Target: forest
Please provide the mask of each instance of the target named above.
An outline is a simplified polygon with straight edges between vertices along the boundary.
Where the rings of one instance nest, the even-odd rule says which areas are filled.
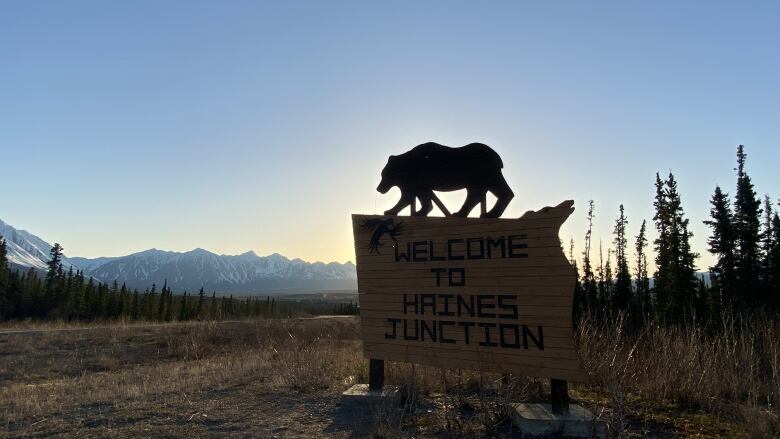
[[[737,150],[736,187],[733,198],[719,186],[715,187],[710,202],[710,217],[703,222],[710,228],[706,249],[716,257],[716,265],[709,267],[710,283],[697,274],[696,261],[699,255],[690,247],[691,234],[675,176],[671,172],[664,178],[656,173],[653,223],[658,237],[652,241],[653,256],[648,252],[647,221],[642,221],[638,234],[632,238],[627,235],[627,216],[621,203],[613,230],[613,247],[606,250],[606,259],[599,247],[598,262],[594,261],[592,229],[595,205],[589,201],[587,213],[588,228],[585,234],[584,249],[580,264],[573,255],[574,241],[570,243],[569,256],[578,272],[574,309],[575,317],[587,316],[604,321],[620,316],[630,328],[642,328],[653,322],[665,325],[694,324],[716,327],[724,322],[724,317],[742,317],[750,319],[774,315],[780,305],[780,218],[769,195],[760,198],[746,170],[747,153],[741,144]],[[648,257],[654,257],[656,269],[651,278],[648,269]],[[634,251],[634,263],[629,266],[629,251]]]
[[[52,248],[45,276],[39,276],[38,271],[32,268],[25,271],[9,269],[7,257],[7,244],[0,236],[0,320],[21,319],[82,321],[109,320],[150,321],[165,322],[195,320],[215,320],[262,317],[289,317],[326,314],[345,315],[357,314],[357,305],[352,303],[319,303],[253,296],[234,298],[232,294],[228,296],[218,296],[215,291],[208,295],[202,287],[197,294],[175,294],[165,282],[159,290],[155,284],[141,292],[137,288],[130,289],[125,284],[119,285],[115,280],[111,285],[100,282],[71,267],[65,272],[62,262],[63,248],[58,242]]]

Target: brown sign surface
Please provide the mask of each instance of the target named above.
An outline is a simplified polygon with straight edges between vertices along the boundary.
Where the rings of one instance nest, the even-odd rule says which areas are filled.
[[[515,373],[530,376],[581,381],[585,378],[573,343],[572,322],[572,305],[576,276],[575,272],[563,253],[558,236],[559,228],[573,211],[573,202],[567,201],[557,206],[527,213],[518,219],[415,217],[353,215],[353,220],[364,348],[364,355],[368,358],[418,363],[446,367]]]

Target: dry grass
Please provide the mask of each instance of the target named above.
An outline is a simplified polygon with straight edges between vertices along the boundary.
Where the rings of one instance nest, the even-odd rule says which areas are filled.
[[[0,436],[19,437],[54,435],[92,437],[191,437],[214,436],[255,437],[451,437],[518,436],[510,421],[512,402],[544,401],[549,391],[544,380],[483,373],[394,363],[387,363],[387,383],[401,387],[400,401],[390,401],[369,414],[340,405],[340,393],[354,382],[367,382],[367,363],[361,356],[359,326],[357,318],[301,320],[271,320],[140,327],[123,325],[89,331],[60,331],[0,335]],[[638,336],[627,336],[619,322],[600,326],[585,322],[576,335],[585,366],[594,373],[592,384],[572,386],[572,396],[608,423],[610,437],[675,436],[769,437],[779,435],[776,404],[780,391],[780,349],[777,326],[766,324],[760,333],[734,323],[716,337],[697,329],[650,328]]]
[[[717,424],[723,424],[722,434],[732,434],[728,431],[736,424],[738,432],[753,437],[771,437],[779,435],[777,404],[780,400],[780,336],[777,322],[754,323],[750,326],[731,320],[724,320],[724,330],[710,333],[698,327],[672,328],[652,325],[637,335],[627,335],[622,321],[619,317],[616,321],[598,325],[586,320],[580,327],[577,336],[579,351],[586,369],[592,372],[594,385],[582,388],[607,396],[611,415],[609,419],[611,430],[619,437],[627,435],[626,428],[632,418],[654,408],[673,412],[676,417],[707,415]]]

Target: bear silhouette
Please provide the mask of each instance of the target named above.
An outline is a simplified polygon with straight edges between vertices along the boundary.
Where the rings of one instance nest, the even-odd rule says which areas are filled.
[[[502,174],[503,163],[499,155],[487,145],[479,143],[473,143],[460,147],[449,147],[432,142],[428,142],[417,146],[403,154],[390,157],[381,174],[382,179],[376,190],[383,194],[387,193],[393,186],[398,186],[401,192],[401,198],[394,207],[386,211],[384,215],[396,215],[407,206],[412,206],[412,216],[426,216],[432,209],[434,201],[448,215],[447,211],[432,191],[450,191],[467,189],[467,197],[461,209],[452,215],[466,217],[477,204],[483,203],[481,218],[499,218],[514,195]],[[488,191],[496,196],[497,200],[491,211],[486,211],[486,195]],[[420,199],[420,210],[414,211],[415,199]]]

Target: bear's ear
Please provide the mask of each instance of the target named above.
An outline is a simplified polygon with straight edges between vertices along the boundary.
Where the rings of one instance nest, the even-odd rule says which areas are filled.
[[[395,160],[396,158],[397,160],[397,156],[393,155],[390,156],[388,161],[391,162]]]

